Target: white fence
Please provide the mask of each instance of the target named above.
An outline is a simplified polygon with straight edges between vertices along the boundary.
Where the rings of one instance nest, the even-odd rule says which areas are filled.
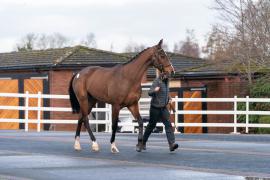
[[[257,124],[249,123],[249,115],[270,115],[270,111],[249,111],[249,103],[254,102],[270,102],[270,99],[266,98],[249,98],[248,96],[245,98],[237,98],[236,96],[233,98],[180,98],[176,97],[172,99],[175,104],[176,113],[174,114],[175,118],[175,127],[187,127],[185,126],[194,127],[233,127],[234,129],[233,133],[237,133],[237,127],[244,127],[247,134],[250,127],[270,128],[270,124]],[[38,133],[40,130],[41,124],[45,123],[54,124],[77,124],[77,120],[46,119],[41,119],[41,113],[45,111],[52,112],[52,111],[67,112],[71,112],[71,108],[61,107],[44,107],[41,105],[42,99],[69,99],[69,95],[59,95],[41,94],[40,92],[37,94],[29,94],[27,91],[25,94],[7,93],[0,93],[0,97],[7,97],[24,98],[24,106],[8,106],[0,104],[0,110],[23,110],[25,115],[23,119],[8,119],[0,118],[0,122],[16,122],[25,124],[25,131],[28,131],[28,127],[29,123],[36,123]],[[214,115],[212,114],[221,115],[234,115],[234,123],[178,123],[178,114],[203,114]],[[233,110],[178,110],[178,102],[222,102],[233,103]],[[92,112],[104,112],[106,118],[89,121],[92,124],[105,124],[105,131],[110,132],[111,130],[111,105],[106,104],[105,108],[93,108]],[[148,115],[150,111],[148,111],[150,99],[148,98],[141,98],[140,103],[140,112],[142,116]],[[138,124],[134,122],[120,122],[118,126],[138,126]],[[36,107],[29,106],[29,98],[35,98],[39,101]],[[237,115],[245,115],[246,119],[246,123],[237,123]],[[120,111],[120,117],[126,116],[127,117],[132,116],[128,110],[125,109]],[[241,102],[246,104],[246,110],[238,110],[236,104]],[[36,111],[37,115],[37,119],[29,119],[29,111]],[[164,125],[158,122],[157,126],[162,126]],[[144,123],[145,126],[147,123]]]
[[[249,103],[256,102],[265,103],[270,102],[270,98],[249,98],[249,96],[246,96],[246,98],[237,98],[237,96],[234,96],[234,98],[182,98],[180,99],[176,97],[174,100],[178,102],[222,102],[233,103],[233,110],[203,110],[199,111],[191,110],[186,111],[180,110],[177,111],[178,114],[203,114],[230,115],[234,115],[234,122],[232,123],[177,123],[177,126],[191,126],[212,127],[233,127],[234,129],[233,133],[237,133],[237,127],[245,127],[246,134],[247,133],[249,132],[249,127],[268,128],[270,128],[270,124],[261,124],[249,123],[249,115],[270,115],[270,111],[250,111],[249,108]],[[245,115],[246,119],[246,123],[238,123],[237,120],[237,115]],[[244,110],[238,110],[237,108],[238,102],[245,103],[246,109]]]

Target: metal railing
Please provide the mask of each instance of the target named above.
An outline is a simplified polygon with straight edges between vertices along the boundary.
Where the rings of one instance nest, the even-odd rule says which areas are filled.
[[[177,96],[172,99],[175,104],[176,113],[174,115],[176,121],[172,124],[176,127],[187,127],[185,126],[194,127],[233,127],[234,130],[233,133],[237,133],[237,127],[244,127],[247,134],[250,127],[266,128],[270,128],[270,124],[254,124],[249,122],[249,115],[270,115],[270,111],[250,111],[249,107],[249,103],[254,102],[270,102],[270,99],[266,98],[249,98],[248,96],[245,98],[237,98],[236,96],[233,98],[178,98]],[[28,131],[29,127],[28,128],[29,123],[36,123],[38,133],[41,129],[41,124],[45,123],[54,124],[77,124],[77,120],[48,119],[41,118],[41,113],[45,111],[52,112],[71,112],[71,108],[65,107],[43,107],[41,103],[43,99],[69,99],[69,95],[61,95],[41,94],[40,92],[37,94],[30,94],[27,92],[23,94],[21,93],[0,93],[0,97],[20,98],[24,98],[24,106],[7,106],[0,103],[0,110],[19,110],[24,111],[24,118],[22,119],[19,118],[15,119],[4,118],[0,118],[0,122],[16,122],[25,124],[25,131]],[[234,119],[233,123],[178,123],[178,114],[187,114],[228,115],[234,115]],[[220,102],[233,103],[233,110],[178,110],[178,102]],[[88,121],[92,124],[105,124],[105,131],[111,132],[111,105],[107,104],[106,103],[105,108],[93,108],[92,112],[105,112],[105,119],[100,119]],[[246,119],[246,123],[237,123],[237,115],[245,115]],[[138,126],[138,124],[134,122],[122,123],[120,121],[119,126]],[[37,106],[29,106],[29,98],[37,98]],[[131,116],[131,113],[127,110],[120,110],[120,117],[127,116]],[[29,119],[29,111],[36,111],[37,115],[37,119]],[[237,106],[239,102],[245,103],[245,110],[238,110]],[[139,103],[150,103],[150,98],[141,98]],[[140,111],[142,116],[148,116],[149,110],[145,109]],[[163,123],[158,123],[157,126],[163,126]],[[142,106],[147,108],[147,105]],[[144,125],[148,125],[145,122]]]

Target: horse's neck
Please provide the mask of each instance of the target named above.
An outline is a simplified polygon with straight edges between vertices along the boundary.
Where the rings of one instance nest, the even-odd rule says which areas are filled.
[[[148,49],[144,51],[146,52],[142,52],[137,58],[133,60],[129,63],[125,65],[124,64],[125,74],[126,72],[128,79],[129,77],[131,81],[136,82],[141,82],[144,75],[151,63],[150,60],[152,56],[153,53],[151,48]]]

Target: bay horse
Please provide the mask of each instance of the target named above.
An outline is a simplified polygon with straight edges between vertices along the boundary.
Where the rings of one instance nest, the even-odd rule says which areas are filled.
[[[142,79],[149,67],[153,66],[161,72],[171,75],[175,71],[170,61],[162,47],[163,40],[160,40],[158,44],[152,47],[145,49],[132,59],[124,64],[119,64],[110,68],[94,66],[90,66],[83,69],[72,77],[69,88],[70,100],[73,113],[79,113],[80,115],[77,126],[74,148],[76,150],[81,150],[80,141],[80,134],[82,123],[84,123],[84,125],[87,130],[92,141],[92,151],[99,151],[99,146],[93,133],[90,128],[88,116],[97,101],[101,101],[112,105],[112,123],[111,150],[112,153],[118,153],[119,151],[115,143],[115,136],[118,125],[118,120],[119,112],[122,108],[127,107],[137,121],[139,126],[138,143],[135,148],[139,153],[142,149],[143,129],[143,121],[140,115],[138,102],[141,96],[141,85]]]

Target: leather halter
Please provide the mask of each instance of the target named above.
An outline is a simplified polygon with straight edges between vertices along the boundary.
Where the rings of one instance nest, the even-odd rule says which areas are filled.
[[[163,50],[164,49],[159,49],[157,52],[157,53],[155,53],[152,59],[152,61],[155,67],[162,71],[163,72],[166,67],[172,66],[172,64],[171,63],[164,65],[160,63],[158,64],[154,63],[156,62],[158,53]]]

